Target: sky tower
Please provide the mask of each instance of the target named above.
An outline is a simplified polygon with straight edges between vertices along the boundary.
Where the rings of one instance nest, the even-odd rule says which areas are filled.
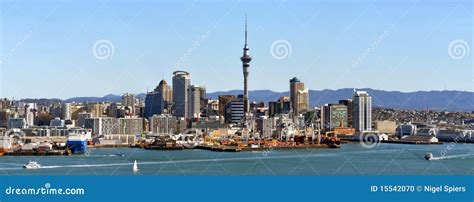
[[[248,80],[250,63],[252,59],[249,53],[249,50],[247,42],[247,16],[245,16],[245,42],[243,50],[243,55],[241,58],[242,63],[243,67],[244,85],[244,110],[245,114],[249,113],[249,105],[248,86]]]

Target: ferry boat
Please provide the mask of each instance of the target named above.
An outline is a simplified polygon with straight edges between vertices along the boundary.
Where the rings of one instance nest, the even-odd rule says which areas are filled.
[[[66,144],[67,148],[69,148],[73,154],[78,154],[85,153],[85,152],[87,148],[87,140],[85,136],[84,135],[76,134],[71,134],[73,135],[69,135]]]
[[[29,163],[24,165],[23,168],[28,169],[37,169],[41,168],[41,165],[35,161],[29,161]]]

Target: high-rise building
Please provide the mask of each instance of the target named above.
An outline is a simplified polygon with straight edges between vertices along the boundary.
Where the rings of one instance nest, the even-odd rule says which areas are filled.
[[[244,95],[240,95],[237,97],[238,98],[231,101],[226,104],[226,112],[225,119],[226,123],[229,123],[240,124],[243,122],[245,115],[245,100]]]
[[[171,88],[167,83],[165,80],[161,80],[158,86],[152,92],[148,92],[146,96],[145,101],[144,117],[149,118],[155,115],[167,114],[170,113],[172,102],[172,92]]]
[[[122,105],[125,106],[135,106],[137,101],[137,100],[134,94],[129,93],[125,93],[122,97]]]
[[[353,123],[354,127],[357,132],[364,131],[368,131],[372,130],[372,99],[366,91],[356,91],[354,92],[353,101]]]
[[[205,92],[205,88],[195,85],[191,85],[188,89],[188,113],[187,117],[190,118],[199,118],[201,114],[201,103],[203,94],[202,92],[206,93]]]
[[[18,105],[19,109],[21,109],[20,114],[20,116],[25,118],[26,124],[26,126],[34,126],[37,109],[37,104],[35,103],[31,103],[19,102]]]
[[[62,117],[60,117],[64,120],[71,120],[71,113],[70,106],[71,108],[71,103],[64,103],[62,106]]]
[[[162,94],[158,91],[154,91],[152,92],[148,92],[146,96],[145,101],[144,117],[147,118],[151,117],[154,115],[158,115],[162,114],[163,110],[163,104],[164,106],[163,98]]]
[[[122,97],[122,106],[124,107],[125,115],[128,116],[135,116],[137,113],[136,109],[137,110],[136,106],[138,105],[138,100],[135,96],[134,94],[129,93],[125,93]]]
[[[162,113],[166,114],[170,114],[173,100],[173,92],[171,86],[169,86],[165,80],[161,80],[159,84],[154,90],[160,92],[163,98],[163,111]]]
[[[250,63],[252,59],[251,55],[250,57],[249,48],[247,42],[247,18],[245,18],[245,41],[243,51],[243,55],[241,58],[242,63],[243,67],[244,85],[244,96],[243,94],[244,102],[244,114],[249,113],[249,104],[248,85],[248,80]]]
[[[92,117],[102,117],[104,114],[105,109],[106,109],[108,104],[102,103],[88,103],[86,106],[87,112],[91,113],[92,115]]]
[[[59,103],[52,103],[50,107],[50,113],[52,118],[61,118],[62,116],[62,105]]]
[[[92,117],[91,113],[81,112],[82,113],[78,113],[78,116],[76,124],[77,127],[81,127],[84,128],[85,126],[85,119],[89,118],[93,118]]]
[[[237,99],[235,95],[220,95],[218,96],[219,104],[219,115],[223,117],[225,117],[226,111],[226,107],[228,103],[236,99]]]
[[[343,104],[343,105],[347,106],[347,113],[348,119],[347,126],[349,127],[353,127],[353,122],[352,124],[353,120],[352,116],[353,114],[353,104],[352,99],[347,99],[343,100],[339,100],[339,104]]]
[[[289,114],[291,111],[291,101],[290,97],[284,96],[283,96],[279,98],[277,108],[277,114]]]
[[[295,117],[307,111],[309,107],[309,91],[305,88],[305,84],[298,79],[298,78],[295,77],[290,80],[290,98],[292,105],[292,109]]]
[[[260,134],[262,138],[267,139],[273,138],[272,137],[274,127],[273,122],[273,118],[269,118],[265,116],[261,116],[256,119],[256,124],[257,130]]]
[[[191,81],[189,72],[183,71],[176,71],[172,74],[174,74],[173,79],[173,98],[174,102],[173,107],[173,115],[177,117],[181,117],[188,118],[189,113],[188,104],[189,95],[188,94],[188,89],[190,85]]]
[[[347,127],[348,125],[348,113],[347,106],[342,104],[326,104],[322,106],[321,107],[321,127],[327,130],[333,130],[334,128],[341,127]]]

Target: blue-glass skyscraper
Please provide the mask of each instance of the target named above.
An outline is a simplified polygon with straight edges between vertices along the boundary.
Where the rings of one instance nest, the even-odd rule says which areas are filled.
[[[162,94],[158,91],[155,91],[147,93],[145,100],[145,106],[144,113],[144,117],[148,118],[153,116],[154,115],[158,115],[162,114],[163,110],[163,104],[164,106],[163,98]]]

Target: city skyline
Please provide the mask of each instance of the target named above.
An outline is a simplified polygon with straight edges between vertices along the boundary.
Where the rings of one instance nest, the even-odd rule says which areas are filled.
[[[246,12],[249,16],[250,44],[253,58],[248,90],[270,90],[278,92],[288,92],[287,80],[297,76],[312,90],[350,88],[368,88],[406,92],[422,90],[456,90],[473,92],[472,79],[472,53],[459,58],[450,57],[448,50],[450,43],[459,40],[466,42],[470,51],[472,27],[467,25],[472,24],[463,7],[471,5],[470,1],[448,2],[437,2],[429,6],[423,2],[413,1],[397,3],[373,2],[349,3],[351,9],[345,8],[334,14],[341,15],[339,19],[325,18],[334,15],[325,11],[337,8],[337,3],[304,3],[308,8],[295,7],[287,3],[262,3],[236,2],[217,4],[207,8],[209,2],[172,4],[169,10],[159,15],[146,7],[159,8],[159,4],[147,2],[136,4],[128,11],[124,10],[125,5],[114,5],[87,3],[72,11],[74,3],[58,3],[54,2],[42,6],[51,12],[45,12],[29,4],[17,9],[19,3],[4,2],[3,27],[8,27],[2,37],[2,59],[0,97],[31,98],[67,98],[81,96],[103,96],[108,94],[141,93],[154,88],[162,78],[170,83],[173,70],[184,70],[193,75],[193,80],[206,87],[208,92],[241,89],[243,80],[241,70],[242,20]],[[93,54],[94,44],[103,40],[111,43],[112,52],[106,59]],[[174,15],[172,11],[184,11],[180,19],[167,23],[166,19]],[[276,46],[285,45],[282,56],[271,50]],[[89,18],[68,17],[68,12],[78,13]],[[269,15],[281,11],[287,11],[282,15],[268,20]],[[201,12],[211,12],[205,19],[195,19]],[[273,8],[273,12],[267,11],[257,12],[258,8]],[[432,26],[411,28],[425,22]],[[17,18],[12,18],[23,11],[28,14]],[[163,22],[166,26],[155,26],[154,21]],[[407,21],[406,15],[415,20]],[[373,16],[385,16],[378,20]],[[204,11],[198,11],[202,7],[207,7]],[[265,76],[272,75],[270,80]],[[229,8],[225,14],[221,12]]]

